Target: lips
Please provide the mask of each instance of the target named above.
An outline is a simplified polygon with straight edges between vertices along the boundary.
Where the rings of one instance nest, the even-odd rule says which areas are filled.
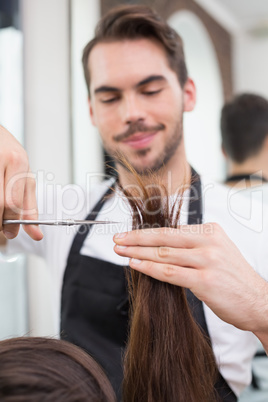
[[[153,140],[153,139],[157,133],[158,132],[139,132],[141,133],[136,133],[132,135],[126,139],[122,141],[123,143],[128,145],[132,147],[132,148],[139,149],[149,145],[148,144]]]

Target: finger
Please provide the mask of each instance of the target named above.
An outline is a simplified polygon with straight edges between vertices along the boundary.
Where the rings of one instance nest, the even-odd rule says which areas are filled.
[[[213,234],[216,228],[214,223],[208,223],[201,225],[182,225],[177,228],[160,228],[142,229],[118,234],[114,236],[114,242],[121,245],[130,246],[138,245],[147,246],[164,246],[175,247],[190,248],[199,247],[213,238]]]
[[[185,249],[168,247],[164,246],[156,247],[143,247],[125,246],[115,245],[114,250],[118,255],[126,257],[162,263],[195,268],[201,268],[206,264],[206,259],[204,254],[201,249]]]
[[[191,289],[196,287],[198,283],[199,272],[197,270],[184,267],[167,264],[157,263],[149,261],[142,261],[134,259],[131,259],[129,263],[130,267],[136,270],[154,278],[160,281],[169,283],[175,285],[180,286]]]
[[[23,206],[24,191],[28,168],[26,161],[22,161],[19,157],[14,154],[12,159],[8,165],[6,169],[5,176],[5,181],[4,204],[3,219],[20,219]],[[3,232],[5,236],[9,239],[11,239],[17,236],[19,229],[19,225],[5,225]]]
[[[35,175],[29,171],[27,178],[24,193],[23,211],[22,215],[23,219],[34,220],[38,219],[38,210],[36,198],[36,184]],[[39,226],[35,225],[24,225],[23,228],[28,235],[34,240],[38,241],[43,238],[43,234]]]

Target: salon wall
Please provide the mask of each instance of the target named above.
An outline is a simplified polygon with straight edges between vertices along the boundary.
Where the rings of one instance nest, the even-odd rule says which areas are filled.
[[[64,0],[24,0],[20,2],[22,15],[22,26],[24,42],[24,87],[25,147],[27,151],[32,171],[40,177],[52,179],[51,182],[58,183],[63,185],[69,182],[71,178],[71,160],[70,101],[69,37],[69,11],[68,1]],[[56,335],[56,316],[53,312],[51,301],[52,288],[51,279],[48,275],[44,261],[36,257],[29,256],[28,261],[29,315],[29,334],[34,335]]]
[[[248,33],[239,33],[234,39],[233,65],[234,87],[234,91],[238,93],[246,91],[256,93],[268,98],[268,73],[267,75],[268,67],[268,32],[264,32],[263,34],[255,35]]]
[[[85,177],[85,171],[101,170],[102,162],[101,144],[96,141],[96,132],[92,132],[87,105],[87,93],[84,81],[81,60],[82,49],[84,45],[93,34],[93,30],[98,17],[98,0],[56,0],[21,0],[22,26],[24,41],[24,85],[25,147],[29,156],[30,165],[33,172],[37,174],[38,178],[63,187],[67,183],[75,182],[81,184],[78,177]],[[54,335],[58,332],[59,318],[59,297],[53,298],[53,284],[49,275],[44,261],[39,258],[31,256],[28,262],[29,308],[29,334],[34,335]]]
[[[55,176],[58,183],[64,184],[69,182],[71,176],[70,153],[70,86],[69,51],[69,29],[68,2],[64,0],[48,0],[44,1],[40,0],[23,0],[21,4],[22,14],[22,26],[24,38],[24,82],[25,104],[25,143],[33,171],[42,170],[50,172]]]

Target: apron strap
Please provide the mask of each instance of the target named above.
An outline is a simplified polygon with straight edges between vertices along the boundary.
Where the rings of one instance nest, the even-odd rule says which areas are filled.
[[[201,224],[203,219],[203,210],[202,197],[201,182],[199,174],[195,171],[193,167],[191,167],[191,182],[190,197],[188,211],[188,225],[197,224]]]

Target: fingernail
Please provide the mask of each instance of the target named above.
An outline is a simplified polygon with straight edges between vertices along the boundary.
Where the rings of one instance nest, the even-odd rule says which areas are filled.
[[[4,230],[3,232],[4,236],[8,239],[13,239],[15,237],[14,233],[9,232]]]
[[[142,261],[138,259],[132,258],[130,261],[131,264],[135,265],[139,265]]]
[[[121,249],[122,250],[127,248],[127,246],[117,245],[116,244],[116,248],[120,250]]]
[[[115,235],[115,239],[120,239],[126,237],[127,233],[128,232],[121,232],[123,233],[118,233]]]

